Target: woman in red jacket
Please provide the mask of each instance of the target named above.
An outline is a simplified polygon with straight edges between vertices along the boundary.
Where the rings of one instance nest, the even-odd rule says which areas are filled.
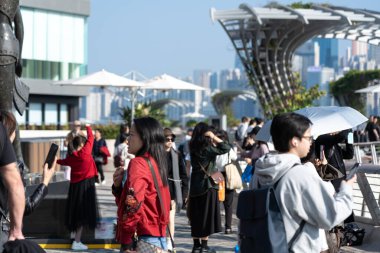
[[[112,187],[113,193],[116,198],[118,222],[116,238],[121,244],[121,251],[126,252],[133,252],[133,237],[136,231],[139,239],[161,248],[166,249],[166,228],[169,222],[170,202],[170,196],[167,178],[167,168],[166,155],[164,145],[165,139],[162,127],[156,119],[149,117],[135,119],[130,130],[129,143],[129,152],[137,156],[129,162],[127,180],[123,188],[121,185],[124,171],[122,167],[118,168],[115,172],[113,177],[114,183]],[[152,174],[148,164],[147,158],[153,166],[162,198],[163,208],[161,208]]]
[[[65,224],[71,232],[75,232],[75,239],[72,245],[72,250],[85,250],[89,248],[81,242],[81,238],[83,226],[87,226],[91,229],[95,229],[99,215],[95,185],[95,179],[97,175],[97,171],[95,163],[91,154],[94,141],[94,136],[90,126],[86,124],[87,135],[87,139],[81,135],[76,136],[72,141],[73,150],[69,154],[67,158],[57,160],[57,164],[69,166],[71,167],[71,179],[66,208],[66,217]]]

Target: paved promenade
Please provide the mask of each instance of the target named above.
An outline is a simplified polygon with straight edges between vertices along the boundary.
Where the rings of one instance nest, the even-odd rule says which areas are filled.
[[[116,207],[113,196],[111,192],[112,176],[113,170],[112,165],[108,165],[105,169],[106,185],[97,186],[97,194],[102,217],[116,217]],[[184,209],[177,215],[176,219],[175,240],[177,252],[191,252],[193,242],[190,233],[190,228]],[[228,235],[221,233],[212,235],[209,240],[209,245],[217,250],[217,252],[232,252],[237,242],[237,234],[236,236],[237,226],[237,220],[234,214],[233,225],[232,229],[236,233]],[[90,249],[86,251],[78,251],[81,252],[95,252],[99,253],[112,252],[118,252],[118,249]],[[72,252],[72,249],[46,249],[46,252],[52,253],[67,252]],[[224,220],[224,216],[222,216],[222,222]],[[224,225],[224,222],[221,224]]]
[[[114,202],[114,198],[111,192],[112,173],[113,173],[112,165],[108,165],[105,169],[106,185],[98,186],[97,191],[100,208],[102,217],[116,217],[116,206]],[[176,216],[175,240],[176,244],[177,252],[191,252],[192,246],[192,239],[190,235],[190,227],[184,210]],[[358,247],[343,247],[341,252],[359,253],[366,252],[380,252],[380,227],[376,227],[363,224],[359,224],[366,229],[366,236],[363,245]],[[238,221],[234,213],[233,220],[233,226],[232,228],[235,233],[227,235],[222,232],[222,233],[212,235],[209,240],[209,246],[213,247],[218,253],[225,252],[234,252],[233,249],[237,242],[237,223]],[[108,252],[119,252],[119,249],[91,249],[79,252],[107,253]],[[72,249],[46,249],[46,252],[52,253],[67,252],[72,252]],[[224,216],[222,216],[222,221],[224,221]],[[235,205],[237,200],[235,199]]]

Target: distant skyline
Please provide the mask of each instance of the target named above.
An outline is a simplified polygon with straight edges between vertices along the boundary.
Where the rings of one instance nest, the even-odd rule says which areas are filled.
[[[209,69],[213,71],[219,71],[223,69],[233,68],[236,54],[230,39],[219,23],[213,23],[210,16],[210,10],[213,6],[217,10],[237,9],[241,3],[246,3],[254,7],[262,7],[271,1],[201,0],[182,1],[170,0],[151,1],[145,0],[91,0],[91,12],[88,22],[88,69],[89,73],[104,69],[121,75],[134,70],[139,72],[149,78],[165,73],[178,77],[185,77],[192,76],[194,70],[201,69]],[[370,9],[380,12],[380,1],[366,0],[336,0],[334,1],[312,1],[318,3],[330,3],[337,6],[344,6],[352,8]],[[277,1],[282,4],[288,4],[298,1]]]

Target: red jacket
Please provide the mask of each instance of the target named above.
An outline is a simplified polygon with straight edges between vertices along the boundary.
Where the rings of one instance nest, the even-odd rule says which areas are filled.
[[[166,237],[166,228],[169,222],[170,202],[170,195],[168,186],[163,186],[156,162],[148,153],[143,156],[149,158],[154,168],[161,194],[163,203],[166,210],[162,214],[160,204],[152,175],[147,162],[143,157],[137,157],[131,160],[128,167],[128,174],[126,184],[121,192],[113,191],[116,198],[118,222],[116,238],[120,243],[129,244],[132,242],[132,238],[135,232],[139,235],[146,235]]]
[[[95,163],[92,156],[92,149],[94,141],[94,136],[91,127],[87,125],[87,140],[84,146],[79,151],[75,151],[70,155],[64,159],[57,160],[57,164],[69,166],[71,167],[71,183],[77,183],[86,179],[91,178],[97,176],[97,171]]]

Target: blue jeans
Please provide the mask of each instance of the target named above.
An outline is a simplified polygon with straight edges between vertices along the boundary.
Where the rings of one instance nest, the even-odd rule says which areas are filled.
[[[165,250],[167,250],[167,246],[166,237],[162,237],[146,236],[139,236],[139,240],[142,240],[146,242],[161,248]]]

